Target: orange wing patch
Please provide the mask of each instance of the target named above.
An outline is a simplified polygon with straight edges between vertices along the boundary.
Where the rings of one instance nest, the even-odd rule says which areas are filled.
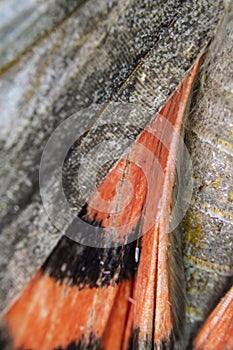
[[[106,349],[113,349],[112,344],[114,341],[119,349],[123,337],[125,320],[129,303],[128,298],[130,294],[130,281],[124,281],[116,287],[109,286],[97,289],[85,288],[80,290],[75,286],[71,287],[65,283],[61,284],[50,277],[46,275],[42,276],[41,272],[38,273],[25,290],[19,300],[15,303],[6,316],[9,325],[9,329],[15,341],[15,348],[48,350],[60,347],[65,348],[73,341],[84,345],[89,343],[93,336],[97,339],[105,338]]]
[[[211,350],[213,349],[218,350],[222,350],[224,349],[229,350],[233,350],[233,287],[228,291],[228,292],[222,299],[207,319],[201,329],[199,333],[194,342],[194,350]]]

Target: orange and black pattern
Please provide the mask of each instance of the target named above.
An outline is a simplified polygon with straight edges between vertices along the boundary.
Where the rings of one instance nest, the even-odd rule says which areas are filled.
[[[5,315],[5,320],[14,339],[16,348],[55,349],[76,347],[82,349],[94,346],[105,349],[150,348],[155,344],[164,347],[172,346],[179,338],[182,328],[182,308],[184,313],[182,282],[182,269],[178,268],[181,258],[178,254],[179,249],[168,235],[175,165],[174,154],[177,150],[179,140],[177,135],[180,131],[192,85],[199,64],[198,62],[168,102],[132,146],[129,152],[134,152],[137,157],[143,157],[147,166],[153,169],[152,161],[159,159],[165,175],[162,179],[158,173],[151,192],[146,193],[147,187],[140,167],[120,160],[99,187],[100,194],[114,196],[119,179],[115,174],[124,174],[124,181],[128,179],[138,188],[134,192],[134,197],[121,214],[99,212],[86,205],[80,213],[81,217],[95,225],[111,229],[113,220],[118,220],[119,224],[127,223],[131,230],[142,230],[152,217],[158,216],[158,206],[153,203],[160,201],[160,206],[163,213],[148,230],[142,238],[132,243],[109,249],[87,247],[80,245],[64,236],[61,241],[20,297]],[[157,156],[151,159],[147,154],[138,154],[137,144],[143,144]],[[148,131],[155,127],[158,136],[160,130],[163,134],[165,127],[169,128],[169,133],[165,134],[166,146],[157,135]],[[172,270],[169,266],[169,255],[172,256]],[[169,151],[168,145],[172,145],[175,141],[174,150]],[[90,200],[94,207],[95,193]],[[120,173],[118,167],[123,167],[124,171]],[[128,220],[136,215],[137,220]],[[25,314],[23,324],[21,314]],[[179,301],[174,307],[174,300]],[[160,115],[164,117],[159,123]],[[138,258],[134,257],[138,251]],[[165,124],[169,121],[169,127]]]
[[[203,59],[204,39],[199,38],[201,45],[201,49],[192,49],[192,45],[183,51],[185,68],[181,69],[173,88],[159,106],[152,118],[146,117],[143,130],[136,131],[132,143],[124,156],[111,166],[104,178],[79,212],[79,218],[93,226],[101,228],[106,236],[110,235],[118,246],[111,248],[101,248],[89,247],[75,242],[69,238],[69,232],[74,227],[68,227],[68,232],[58,242],[18,297],[6,306],[3,316],[2,337],[0,345],[3,349],[26,350],[98,350],[122,350],[184,349],[190,339],[185,339],[185,275],[182,257],[182,232],[178,227],[170,233],[169,227],[173,204],[176,181],[176,161],[180,144],[180,138],[199,69]],[[193,343],[193,350],[215,350],[233,349],[233,294],[231,288],[212,312],[203,325]],[[115,87],[119,97],[127,99],[131,92],[136,97],[143,95],[142,84],[152,89],[151,80],[156,79],[156,70],[150,75],[152,63],[156,64],[156,60],[150,61],[151,42],[146,52],[141,55],[142,61],[126,79]],[[109,212],[108,207],[98,210],[98,201],[101,196],[107,204],[114,200],[118,190],[118,201],[115,205],[121,207],[127,195],[126,182],[131,182],[133,190],[131,199],[121,212]],[[164,30],[168,32],[176,21],[175,17],[171,19],[167,12],[169,19]],[[140,161],[153,180],[150,182],[139,165]],[[143,100],[146,106],[152,100]],[[71,202],[75,195],[70,192]],[[213,19],[213,28],[218,21]],[[157,97],[158,90],[151,95]],[[127,232],[121,229],[127,225]],[[160,165],[160,169],[156,168],[157,161]],[[204,13],[205,5],[199,15]],[[202,27],[202,36],[205,34]],[[193,50],[194,54],[188,57]],[[84,84],[90,83],[87,79]],[[65,109],[64,105],[59,112]]]

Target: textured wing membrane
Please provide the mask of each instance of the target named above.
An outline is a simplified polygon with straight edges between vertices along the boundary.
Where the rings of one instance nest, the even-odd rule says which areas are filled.
[[[147,183],[140,182],[140,191],[122,213],[111,215],[107,212],[94,209],[98,203],[99,196],[114,196],[118,182],[129,181],[137,185],[142,171],[139,167],[131,169],[131,163],[119,161],[98,189],[98,196],[94,193],[85,209],[81,214],[85,219],[103,226],[107,233],[115,228],[113,238],[118,239],[118,226],[127,225],[129,235],[139,224],[139,232],[144,229],[145,234],[142,238],[139,266],[135,278],[138,262],[134,260],[135,242],[115,249],[83,248],[64,237],[43,267],[43,273],[38,272],[17,302],[13,305],[4,317],[14,341],[14,348],[53,349],[60,347],[67,348],[73,343],[84,349],[92,344],[93,336],[99,347],[106,349],[119,349],[131,346],[135,349],[151,349],[153,345],[169,347],[171,342],[176,342],[180,334],[182,321],[176,322],[182,311],[179,304],[175,305],[173,300],[184,299],[182,292],[183,274],[175,267],[180,264],[170,257],[174,264],[169,268],[169,255],[177,254],[177,248],[170,243],[174,240],[169,237],[169,221],[171,213],[172,191],[174,183],[175,164],[182,124],[186,108],[199,62],[197,62],[182,84],[155,118],[140,135],[129,151],[135,162],[141,158],[144,158],[144,168],[152,169],[148,176],[154,176],[151,189],[147,192]],[[118,207],[126,194],[123,184],[121,188],[122,193],[115,205]],[[157,159],[164,172],[158,172]],[[149,150],[154,157],[147,156]],[[22,323],[22,314],[26,315]],[[119,171],[119,167],[123,167],[123,171]],[[137,220],[131,220],[135,215]],[[144,145],[142,149],[137,145]],[[155,174],[153,171],[155,161]],[[124,237],[122,244],[126,243]]]
[[[178,85],[214,32],[223,10],[221,0],[217,11],[217,3],[187,1],[183,2],[163,1],[156,2],[130,1],[109,2],[98,0],[98,2],[87,1],[55,28],[48,37],[43,38],[16,63],[2,74],[1,97],[1,117],[4,122],[1,129],[4,160],[1,164],[0,171],[2,189],[1,202],[1,233],[0,244],[2,253],[0,262],[3,273],[1,284],[1,309],[8,305],[30,279],[56,245],[61,236],[49,220],[43,209],[38,190],[38,170],[40,158],[48,137],[59,123],[72,114],[95,103],[91,114],[85,113],[88,130],[95,123],[103,104],[114,96],[116,101],[134,102],[143,105],[146,110],[152,108],[155,115]],[[80,151],[72,153],[64,168],[64,176],[72,186],[65,188],[68,201],[74,208],[79,208],[78,195],[72,170],[78,165],[80,158],[88,152],[96,138],[90,130]],[[145,113],[139,119],[132,115],[127,116],[127,120],[140,133],[140,127],[146,125],[152,118],[151,113]],[[119,123],[119,115],[113,116],[109,110],[102,119],[105,123]],[[137,137],[137,131],[131,133],[131,141]],[[90,179],[86,177],[87,189]],[[98,134],[99,140],[104,135]],[[87,199],[92,194],[87,192]],[[87,130],[82,131],[86,135]]]
[[[100,349],[142,349],[179,347],[183,320],[183,288],[179,233],[167,235],[172,202],[172,187],[174,183],[174,160],[161,143],[149,132],[156,124],[154,117],[158,111],[170,121],[179,134],[197,66],[189,70],[213,35],[223,11],[222,3],[197,2],[142,2],[134,0],[113,2],[98,1],[98,5],[86,0],[52,31],[49,37],[42,38],[2,72],[1,98],[3,127],[1,137],[4,152],[8,152],[0,172],[4,190],[1,199],[1,269],[4,273],[1,282],[1,308],[7,308],[5,319],[16,347],[43,349]],[[109,108],[109,99],[118,102],[139,103],[143,108],[142,115],[130,114],[127,121],[136,129],[119,128],[120,135],[130,134],[130,152],[137,154],[139,144],[152,149],[161,161],[164,177],[151,191],[143,213],[141,209],[147,195],[146,180],[140,169],[124,160],[110,163],[100,175],[99,188],[105,198],[111,199],[110,183],[114,187],[119,179],[119,168],[136,185],[141,184],[125,216],[109,217],[87,205],[81,212],[82,217],[93,224],[101,225],[108,231],[114,220],[125,223],[131,214],[129,232],[137,235],[147,222],[158,216],[158,209],[151,204],[155,198],[164,214],[142,239],[122,247],[100,250],[83,247],[60,235],[46,217],[39,198],[37,173],[40,156],[48,136],[58,123],[81,108],[97,103],[92,115],[87,115],[88,126],[80,145],[74,145],[64,164],[64,180],[66,195],[70,204],[78,210],[82,208],[75,182],[75,170],[82,155],[87,153],[95,143],[106,138],[103,130],[95,134],[95,128],[104,123],[125,123],[122,119]],[[185,254],[188,284],[188,301],[192,300],[187,312],[190,319],[202,321],[211,308],[204,305],[212,298],[212,290],[219,284],[216,297],[229,283],[232,266],[227,246],[231,230],[231,190],[227,187],[229,202],[224,202],[224,195],[219,194],[220,206],[207,202],[212,194],[199,184],[194,197],[194,203],[184,223],[186,234]],[[196,118],[189,141],[197,135],[205,145],[216,146],[216,153],[220,160],[223,153],[227,164],[225,180],[214,183],[215,189],[223,189],[230,184],[227,171],[231,166],[231,138],[224,127],[220,136],[213,136],[205,125],[209,125],[207,119],[203,123]],[[227,56],[229,61],[231,31],[227,29],[227,37],[213,52],[219,51],[219,57]],[[224,243],[219,235],[219,244],[212,243],[219,231],[227,233]],[[219,77],[221,97],[223,85],[220,68],[212,73]],[[227,93],[224,109],[230,111],[231,95]],[[86,198],[98,202],[96,194],[86,192]],[[210,153],[204,146],[203,155],[211,163]],[[192,283],[203,291],[202,297],[191,287]],[[124,234],[116,228],[115,235],[124,241]],[[4,102],[13,92],[15,97],[10,104]],[[207,283],[209,271],[214,281],[214,286]],[[32,279],[19,298],[19,293],[30,279]],[[225,254],[221,255],[222,241],[226,246]],[[213,249],[208,251],[207,247],[217,247],[212,261]],[[178,145],[177,140],[172,151],[176,154]],[[195,154],[194,166],[201,158]],[[215,131],[220,128],[213,118]],[[217,220],[217,234],[212,224]],[[214,237],[211,237],[209,227],[213,227]],[[230,62],[225,70],[230,72]],[[206,237],[201,231],[206,227]],[[150,121],[149,128],[142,131]],[[214,91],[213,82],[209,91]],[[42,269],[36,272],[45,260]],[[194,282],[193,267],[196,271]],[[10,122],[5,121],[10,114]],[[195,198],[198,191],[198,204]],[[215,109],[220,110],[218,102]],[[206,99],[212,101],[212,95]],[[202,187],[204,195],[200,195]]]

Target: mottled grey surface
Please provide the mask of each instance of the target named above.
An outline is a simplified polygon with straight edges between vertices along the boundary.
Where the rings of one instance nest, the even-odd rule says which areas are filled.
[[[42,151],[49,136],[58,124],[76,111],[96,103],[97,112],[104,105],[104,112],[98,117],[98,123],[115,122],[125,123],[126,119],[137,130],[129,132],[129,139],[134,139],[138,132],[162,106],[181,81],[209,40],[214,34],[216,26],[222,14],[222,0],[211,4],[207,1],[156,1],[123,0],[117,1],[96,0],[98,1],[87,1],[51,31],[49,36],[42,39],[22,56],[19,60],[1,75],[0,95],[2,128],[0,137],[1,141],[1,162],[0,166],[1,188],[1,230],[0,243],[1,255],[0,259],[1,273],[0,303],[2,308],[8,305],[31,277],[48,255],[57,242],[61,234],[54,227],[45,214],[38,191],[38,170]],[[78,164],[80,157],[92,147],[94,141],[99,142],[104,135],[88,134],[83,140],[79,150],[73,149],[64,169],[64,178],[74,181],[72,171]],[[113,112],[108,102],[109,100],[139,103],[145,109],[142,114],[135,113],[119,116]],[[73,206],[78,207],[75,182],[71,186],[67,186],[67,197]],[[94,112],[89,118],[90,124],[96,116]]]
[[[188,332],[195,333],[198,327],[206,317],[232,283],[233,279],[233,185],[233,68],[233,7],[232,4],[210,48],[199,76],[198,92],[193,103],[186,131],[186,143],[192,157],[194,176],[194,190],[191,204],[183,223],[184,231],[184,252],[187,286],[187,308]]]

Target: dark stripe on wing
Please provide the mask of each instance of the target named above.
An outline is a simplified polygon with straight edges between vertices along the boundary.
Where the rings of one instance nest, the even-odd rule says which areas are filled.
[[[85,341],[84,338],[80,340],[77,342],[74,341],[65,347],[57,347],[53,350],[103,350],[103,346],[101,345],[101,341],[96,338],[93,334],[91,334],[88,342]]]
[[[137,269],[138,263],[135,262],[135,254],[136,242],[114,248],[102,249],[104,248],[95,248],[81,245],[66,237],[63,237],[43,266],[42,270],[55,280],[63,282],[64,280],[68,280],[69,284],[77,286],[81,291],[87,284],[90,288],[97,287],[101,287],[111,285],[115,285],[126,279],[132,279],[134,276]]]

